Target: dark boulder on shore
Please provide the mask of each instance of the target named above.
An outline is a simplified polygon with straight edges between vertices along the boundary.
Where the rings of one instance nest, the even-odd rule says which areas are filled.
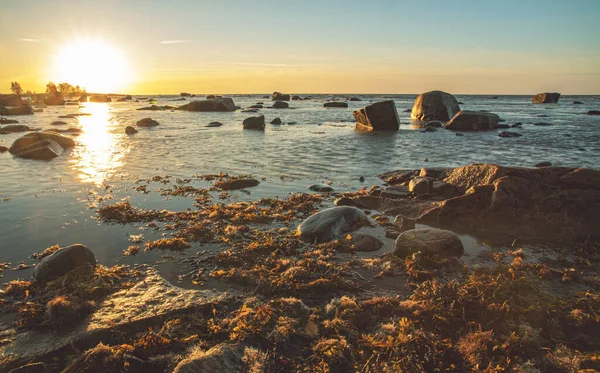
[[[272,108],[279,109],[284,109],[289,108],[289,104],[287,102],[281,101],[275,101],[275,102],[272,106]]]
[[[65,149],[74,147],[76,144],[74,140],[70,138],[51,131],[45,131],[43,132],[35,132],[29,133],[22,137],[14,141],[9,150],[10,153],[17,157],[38,160],[50,160],[60,155]]]
[[[19,115],[30,115],[34,114],[34,112],[33,108],[29,106],[9,107],[0,106],[0,116]]]
[[[411,120],[426,121],[438,120],[443,122],[447,122],[457,114],[460,110],[458,102],[453,95],[442,91],[431,91],[419,95],[415,101],[411,113]]]
[[[353,115],[356,121],[356,130],[391,131],[398,131],[400,123],[394,100],[389,100],[387,101],[377,102],[359,110],[353,111]]]
[[[540,93],[532,97],[532,103],[537,104],[554,103],[558,103],[558,102],[561,95],[562,94],[554,92],[556,93]]]
[[[279,92],[274,92],[272,95],[271,100],[274,101],[290,101],[290,95],[288,94],[283,94]]]
[[[327,102],[322,105],[326,108],[348,108],[348,103],[344,102]]]
[[[262,116],[255,117],[251,117],[244,119],[242,124],[244,129],[263,130],[264,130],[265,126],[265,119],[264,115],[260,115]]]
[[[80,244],[76,244],[61,249],[42,259],[36,266],[33,275],[35,281],[44,283],[55,279],[62,276],[79,267],[86,266],[95,267],[96,261],[94,254],[88,247]]]
[[[394,245],[393,254],[402,258],[406,257],[419,251],[426,253],[444,257],[461,257],[464,253],[464,247],[459,237],[451,231],[432,228],[426,229],[414,229],[408,230],[400,234],[396,240]]]
[[[459,111],[444,127],[449,130],[460,131],[473,131],[490,130],[496,128],[500,120],[499,115],[484,112],[464,111]]]
[[[355,207],[347,206],[340,206],[323,210],[311,216],[302,222],[298,227],[298,232],[301,238],[305,241],[313,243],[315,242],[320,243],[329,241],[335,238],[364,226],[370,225],[370,221],[363,211]]]
[[[158,122],[150,118],[144,118],[136,122],[136,125],[139,127],[152,127],[157,126],[160,124]]]
[[[231,112],[237,110],[234,101],[230,98],[214,98],[216,99],[196,100],[175,109],[182,110],[194,112]]]

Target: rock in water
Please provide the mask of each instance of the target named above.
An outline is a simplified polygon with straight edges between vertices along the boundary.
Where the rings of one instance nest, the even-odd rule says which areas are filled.
[[[331,186],[323,184],[313,184],[308,187],[309,190],[317,192],[329,192],[333,191],[333,188]]]
[[[55,158],[61,154],[65,150],[59,145],[54,141],[50,139],[46,139],[35,143],[28,147],[25,147],[19,150],[19,152],[14,154],[16,156],[20,158],[38,160],[50,160]]]
[[[283,94],[279,92],[273,92],[271,100],[274,101],[290,101],[290,95],[288,94]]]
[[[274,119],[270,122],[270,124],[275,125],[281,125],[282,123],[281,119],[278,117]]]
[[[419,95],[415,101],[411,114],[411,120],[427,121],[438,120],[443,122],[447,122],[457,114],[460,110],[459,104],[453,95],[442,91],[431,91]]]
[[[0,134],[16,133],[29,131],[31,130],[29,126],[17,124],[18,125],[11,125],[5,126],[0,129]]]
[[[190,354],[175,367],[172,373],[196,373],[200,372],[215,373],[241,373],[247,371],[247,363],[243,361],[245,346],[239,343],[234,344],[222,343],[213,347],[207,351],[203,351],[199,348],[194,349]]]
[[[503,131],[505,132],[501,132],[498,136],[503,138],[520,137],[522,136],[522,134],[513,132]]]
[[[355,251],[360,252],[373,252],[379,250],[384,244],[382,241],[372,235],[360,233],[356,233],[351,235],[351,239],[352,247]]]
[[[254,117],[250,117],[243,120],[243,128],[245,129],[264,130],[265,126],[265,119],[264,115],[260,115],[262,116]]]
[[[139,132],[132,126],[127,126],[125,129],[125,133],[129,135],[131,135]]]
[[[0,117],[0,124],[16,124],[20,122],[17,120],[9,119]]]
[[[323,105],[326,108],[348,108],[348,104],[345,102],[328,102]]]
[[[54,96],[48,96],[44,101],[44,103],[48,106],[61,106],[65,105],[65,101],[62,97]]]
[[[175,108],[178,110],[182,110],[196,112],[228,112],[235,111],[236,107],[234,101],[230,98],[213,98],[215,99],[198,100],[189,102],[188,104]]]
[[[236,190],[243,189],[256,186],[260,184],[258,180],[249,178],[245,179],[237,179],[220,181],[215,183],[214,186],[223,190]]]
[[[536,104],[551,103],[558,103],[561,94],[559,93],[540,93],[532,97],[532,103]]]
[[[552,167],[552,163],[550,162],[544,161],[546,162],[541,162],[535,165],[535,167],[539,168],[546,167]]]
[[[62,121],[55,121],[49,124],[55,126],[63,125],[67,125],[69,123]]]
[[[272,106],[272,108],[280,109],[289,108],[289,104],[283,101],[277,100],[279,101],[275,101],[275,102]]]
[[[0,106],[5,106],[14,107],[23,106],[27,105],[25,103],[20,96],[16,95],[0,95]]]
[[[406,231],[399,235],[395,242],[393,251],[394,255],[404,258],[409,255],[419,251],[445,257],[461,257],[464,253],[464,247],[459,237],[454,233],[450,231],[432,228],[426,229],[415,229]]]
[[[112,102],[112,99],[106,95],[95,95],[89,97],[89,102],[98,103],[107,103]]]
[[[28,106],[10,107],[11,108],[8,107],[0,106],[0,116],[15,115],[32,115],[34,112],[33,108]]]
[[[468,111],[459,111],[445,126],[446,129],[457,131],[471,131],[490,130],[496,128],[500,120],[498,115],[489,113]]]
[[[219,127],[223,125],[223,124],[219,122],[212,122],[205,126],[210,128]]]
[[[28,159],[45,160],[49,160],[54,158],[62,153],[64,149],[74,147],[76,143],[70,138],[51,131],[46,131],[42,132],[35,132],[29,133],[22,137],[14,141],[9,150],[9,152],[15,156]]]
[[[302,100],[300,96],[295,95],[293,96],[292,96],[291,100],[297,101],[298,100]]]
[[[139,127],[151,127],[158,126],[159,124],[158,122],[150,118],[145,118],[136,122],[136,125]]]
[[[357,229],[363,226],[370,225],[370,221],[363,211],[355,207],[345,206],[340,206],[323,210],[311,216],[302,222],[298,227],[298,232],[303,240],[309,242],[316,242],[320,243],[329,241],[343,234]]]
[[[362,109],[353,112],[353,115],[356,121],[356,129],[361,130],[371,130],[394,131],[398,131],[400,123],[396,107],[394,101],[389,100],[372,104]]]
[[[88,265],[95,267],[96,261],[94,254],[88,247],[80,244],[76,244],[61,249],[42,259],[35,268],[33,275],[34,280],[38,282],[48,282],[60,277],[81,266]]]
[[[600,111],[596,110],[591,110],[587,112],[587,115],[600,115]]]

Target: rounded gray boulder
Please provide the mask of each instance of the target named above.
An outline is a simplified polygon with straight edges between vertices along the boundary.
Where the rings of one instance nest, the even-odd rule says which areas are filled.
[[[320,243],[329,241],[345,233],[353,231],[363,226],[370,225],[370,221],[363,211],[355,207],[347,206],[338,206],[321,211],[311,216],[302,222],[298,227],[298,232],[303,240],[309,242],[315,242]]]
[[[405,257],[409,255],[420,251],[424,253],[432,254],[445,257],[461,257],[464,253],[464,248],[460,239],[455,233],[451,231],[433,228],[425,229],[414,229],[406,231],[399,235],[395,242],[393,254],[400,257]]]
[[[94,254],[88,247],[80,244],[76,244],[62,248],[50,255],[42,259],[35,268],[33,275],[34,280],[38,282],[46,282],[51,281],[59,277],[64,275],[77,268],[86,265],[90,265],[95,268],[96,262]]]

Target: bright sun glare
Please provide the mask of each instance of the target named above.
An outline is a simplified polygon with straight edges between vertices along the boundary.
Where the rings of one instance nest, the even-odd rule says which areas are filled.
[[[101,93],[118,93],[125,90],[131,81],[131,71],[128,62],[120,52],[102,40],[79,40],[64,47],[56,56],[54,68],[55,83],[64,82],[86,88],[88,92]]]

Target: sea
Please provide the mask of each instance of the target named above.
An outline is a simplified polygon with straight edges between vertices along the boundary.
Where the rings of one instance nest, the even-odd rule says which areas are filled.
[[[31,277],[33,260],[30,255],[53,245],[85,244],[93,250],[99,263],[105,266],[164,262],[164,253],[149,252],[127,257],[121,254],[135,239],[152,240],[169,234],[162,231],[153,231],[139,225],[106,224],[98,220],[97,208],[103,204],[110,204],[125,200],[137,208],[180,211],[193,207],[193,198],[162,196],[158,190],[166,186],[159,182],[147,183],[139,180],[170,175],[173,179],[191,179],[195,187],[210,185],[198,179],[199,175],[220,173],[251,175],[262,182],[259,186],[234,193],[232,198],[238,200],[254,200],[265,197],[285,197],[295,192],[312,193],[306,188],[313,183],[328,183],[338,192],[353,191],[383,183],[377,176],[386,171],[427,167],[454,167],[475,163],[491,163],[509,166],[532,167],[541,162],[550,162],[555,166],[600,168],[600,116],[585,115],[590,110],[600,110],[600,96],[562,96],[558,104],[531,104],[531,96],[456,95],[462,109],[496,113],[509,125],[522,123],[521,128],[508,129],[523,135],[515,138],[498,137],[501,130],[467,133],[463,137],[445,129],[423,133],[421,127],[410,120],[410,111],[417,95],[323,95],[307,94],[312,100],[290,101],[290,109],[272,109],[270,96],[263,95],[226,95],[243,109],[261,102],[265,106],[256,113],[231,112],[141,111],[136,109],[151,105],[147,100],[154,99],[157,105],[179,106],[187,103],[177,95],[134,96],[132,102],[84,103],[78,106],[50,106],[35,115],[9,117],[31,127],[42,130],[73,127],[80,128],[83,133],[74,137],[78,145],[51,161],[38,161],[15,158],[7,152],[0,154],[0,261],[11,264],[0,273],[0,282]],[[352,111],[382,100],[394,100],[401,120],[400,130],[394,133],[373,133],[356,131]],[[242,129],[243,119],[264,114],[267,124],[264,131]],[[152,128],[140,128],[137,134],[125,135],[125,128],[148,116],[161,124]],[[345,101],[351,97],[362,100],[348,102],[349,108],[323,108],[326,101]],[[0,135],[0,146],[9,147],[21,134]],[[172,276],[178,273],[177,264],[164,269]],[[66,119],[58,117],[78,113],[92,114]],[[281,118],[283,125],[270,125],[274,118]],[[222,127],[206,127],[210,122],[222,122]],[[65,121],[68,125],[52,126],[53,121]],[[193,245],[191,252],[203,250],[200,245]]]

